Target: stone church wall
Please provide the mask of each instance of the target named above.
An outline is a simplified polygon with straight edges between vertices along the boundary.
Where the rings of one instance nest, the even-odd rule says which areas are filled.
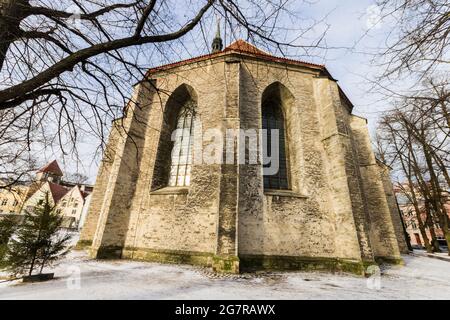
[[[369,233],[373,251],[376,258],[395,262],[401,260],[400,256],[399,247],[392,220],[391,215],[379,169],[374,154],[372,150],[370,138],[367,127],[367,120],[353,116],[350,124],[356,141],[355,146],[358,150],[358,157],[363,186],[367,201],[370,223]]]
[[[149,125],[146,138],[142,163],[136,184],[136,191],[131,210],[131,217],[129,230],[127,235],[125,256],[149,260],[182,261],[193,263],[207,263],[207,259],[215,253],[217,244],[217,236],[221,175],[220,164],[193,165],[190,188],[165,188],[158,190],[151,190],[151,184],[158,148],[158,143],[168,143],[160,140],[160,133],[166,124],[163,118],[163,111],[169,97],[165,92],[172,92],[181,85],[186,84],[194,90],[198,100],[197,118],[202,120],[203,131],[212,128],[222,128],[223,124],[225,94],[223,89],[225,80],[224,75],[224,63],[207,66],[207,70],[200,68],[187,69],[176,74],[166,74],[155,80],[156,84],[161,91],[159,95],[154,97],[148,120]],[[211,74],[217,78],[211,79]],[[216,88],[210,85],[216,83]]]
[[[322,268],[343,269],[361,274],[365,264],[373,262],[374,256],[394,260],[400,259],[395,231],[399,228],[391,222],[390,205],[386,199],[383,183],[372,153],[365,123],[350,114],[350,107],[335,81],[307,68],[291,67],[231,55],[155,73],[152,79],[137,85],[125,119],[112,132],[107,151],[110,159],[102,162],[87,221],[78,246],[92,244],[91,253],[94,257],[117,257],[208,265],[218,270],[233,272],[256,266],[268,268]],[[275,83],[279,89],[286,121],[287,156],[290,164],[289,176],[291,191],[264,191],[261,164],[253,164],[223,163],[193,164],[190,187],[163,187],[164,165],[171,159],[166,145],[170,123],[167,119],[171,107],[169,95],[182,86],[197,103],[196,116],[201,122],[203,131],[216,128],[225,136],[226,129],[261,129],[261,101],[264,90]],[[245,141],[238,138],[234,147],[236,152]],[[205,148],[210,141],[204,141]]]
[[[404,228],[403,225],[394,192],[392,182],[390,176],[390,168],[387,166],[379,162],[378,165],[385,193],[390,211],[392,221],[397,239],[399,248],[401,253],[405,254],[409,254],[409,249],[406,241]]]
[[[316,75],[310,72],[296,72],[287,68],[255,63],[245,62],[244,67],[242,84],[245,94],[241,110],[241,128],[259,128],[261,119],[261,98],[264,90],[273,83],[279,81],[296,99],[284,105],[290,174],[292,192],[281,191],[264,195],[262,183],[262,171],[260,166],[240,165],[240,203],[238,240],[239,244],[239,255],[244,256],[286,256],[309,257],[335,257],[334,214],[329,205],[329,194],[325,170],[323,148],[320,142],[319,122],[316,103],[313,99],[314,94],[313,79]]]
[[[95,187],[92,193],[92,197],[87,216],[77,246],[78,249],[86,248],[92,245],[92,241],[94,237],[97,227],[101,209],[102,209],[103,200],[111,173],[112,166],[115,156],[119,136],[118,128],[113,124],[108,141],[104,156],[100,164],[98,173],[95,184]]]

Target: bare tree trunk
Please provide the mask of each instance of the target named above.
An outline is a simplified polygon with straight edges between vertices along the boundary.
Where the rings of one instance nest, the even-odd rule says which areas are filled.
[[[445,209],[443,211],[442,198],[443,192],[441,188],[439,179],[434,166],[433,160],[440,159],[428,142],[426,138],[426,127],[427,125],[422,122],[420,128],[418,128],[405,117],[403,115],[401,118],[407,130],[409,136],[414,136],[422,149],[429,175],[430,175],[429,188],[427,183],[424,179],[421,172],[416,158],[413,151],[412,146],[408,144],[412,155],[412,159],[414,162],[414,169],[416,177],[419,179],[419,184],[426,201],[425,201],[427,208],[427,221],[432,218],[430,204],[433,210],[439,219],[439,223],[449,247],[449,256],[450,254],[450,239],[448,219]],[[430,224],[430,232],[433,232],[432,237],[432,241],[435,252],[441,252],[439,245],[434,232],[434,225]],[[447,173],[445,165],[441,168],[443,172]],[[441,167],[441,163],[437,162],[438,167]]]
[[[447,242],[448,249],[448,253],[450,256],[450,240],[449,242],[450,236],[449,231],[448,220],[446,216],[447,215],[445,211],[443,213],[442,209],[441,198],[443,193],[440,187],[438,178],[435,172],[430,154],[428,151],[428,146],[424,144],[423,146],[425,158],[429,169],[431,181],[432,193],[432,206],[438,217],[440,226],[441,227]]]
[[[432,237],[431,242],[433,247],[433,251],[436,252],[441,252],[438,241],[437,240],[436,234],[434,226],[434,222],[432,216],[431,207],[430,209],[429,199],[425,199],[425,208],[427,216],[426,219],[426,224],[428,227],[430,231],[431,239]]]
[[[0,0],[0,72],[2,69],[5,61],[6,55],[12,42],[20,35],[20,29],[19,27],[21,22],[26,16],[26,9],[30,7],[28,0]]]
[[[432,155],[432,156],[439,168],[441,170],[444,177],[448,186],[450,187],[450,176],[447,170],[447,168],[443,161],[442,160],[436,153],[437,152],[433,152]]]
[[[450,112],[448,110],[445,102],[441,102],[441,104],[440,105],[444,116],[446,120],[447,127],[450,128]]]
[[[433,217],[431,208],[430,203],[433,203],[433,195],[424,178],[420,170],[419,164],[415,155],[413,151],[412,145],[408,142],[408,146],[410,150],[410,162],[413,168],[414,176],[416,177],[421,194],[424,199],[425,207],[425,216],[426,214],[425,224],[430,230],[431,240],[431,244],[433,248],[433,252],[440,252],[440,248],[436,236],[433,223]],[[410,135],[411,132],[408,131]]]
[[[450,219],[448,216],[445,206],[444,202],[441,201],[441,206],[442,216],[439,216],[439,224],[443,231],[445,239],[446,239],[448,250],[448,254],[450,257]]]
[[[402,166],[404,169],[404,171],[407,175],[408,184],[410,195],[409,199],[414,208],[420,232],[424,241],[424,245],[428,253],[433,253],[433,248],[431,244],[427,235],[424,222],[422,220],[422,212],[420,208],[415,189],[415,186],[412,180],[411,173],[411,160],[408,161],[409,169],[410,170],[406,170],[402,159],[401,162]]]
[[[418,199],[415,190],[416,186],[412,179],[414,175],[419,182],[421,176],[416,174],[420,174],[420,170],[418,170],[418,164],[414,154],[414,149],[411,142],[411,138],[409,135],[405,143],[406,147],[408,151],[407,154],[406,165],[403,161],[403,157],[400,157],[401,165],[402,163],[403,170],[407,177],[412,199],[411,199],[416,213],[416,217],[418,221],[419,229],[421,233],[427,252],[431,253],[434,251],[432,246],[427,235],[425,225],[427,224],[422,221],[422,211],[420,208]],[[429,212],[427,210],[425,213],[428,217]],[[423,197],[423,190],[420,190],[422,194]]]
[[[37,256],[37,250],[34,250],[33,253],[33,257],[31,262],[29,271],[28,275],[31,276],[35,267],[36,260]]]
[[[42,274],[43,272],[44,267],[47,261],[47,260],[45,257],[42,261],[39,274]]]
[[[432,238],[432,243],[433,251],[439,253],[441,252],[440,248],[439,243],[437,240],[435,229],[431,221],[428,225],[430,232],[430,234]]]
[[[395,195],[395,200],[398,212],[400,216],[400,220],[402,224],[402,227],[405,238],[407,245],[409,251],[413,252],[413,248],[411,244],[411,239],[407,231],[407,227],[405,223],[405,220],[403,216],[402,211],[400,208],[397,197]]]
[[[442,226],[442,223],[445,229],[446,227],[447,232],[444,232],[444,236],[446,240],[448,248],[448,254],[450,257],[450,231],[449,233],[450,225],[450,219],[447,214],[445,210],[444,212],[444,220],[441,224]]]
[[[415,187],[414,186],[410,181],[409,186],[411,190],[412,198],[412,203],[414,207],[419,228],[420,231],[423,239],[426,250],[429,254],[433,252],[433,248],[426,233],[425,225],[422,220],[420,207],[419,206],[417,200],[417,198],[413,189]]]
[[[412,156],[414,154],[414,150],[412,150],[410,137],[403,139],[404,144],[401,148],[397,142],[396,137],[400,136],[393,126],[388,121],[384,121],[387,128],[391,137],[391,142],[393,145],[395,152],[398,156],[398,161],[401,166],[403,173],[407,179],[408,185],[409,190],[404,190],[405,195],[413,206],[421,235],[423,239],[425,248],[427,252],[432,253],[433,249],[430,244],[429,239],[426,233],[424,222],[422,221],[421,212],[418,200],[416,193],[416,186],[413,181],[413,177],[415,170],[413,169]],[[405,146],[407,149],[403,150]]]

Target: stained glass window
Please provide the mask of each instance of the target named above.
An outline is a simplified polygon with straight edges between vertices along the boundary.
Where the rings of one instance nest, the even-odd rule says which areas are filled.
[[[264,175],[264,188],[268,189],[285,190],[289,189],[288,176],[288,160],[286,156],[286,144],[285,135],[284,118],[281,106],[277,101],[268,101],[263,103],[262,112],[262,128],[267,130],[267,143],[264,147],[268,150],[264,153],[270,157],[275,156],[270,154],[271,150],[271,130],[279,130],[279,137],[278,141],[279,147],[279,169],[277,173],[272,175]],[[264,164],[264,167],[270,167],[272,163]]]
[[[181,109],[177,119],[177,123],[174,143],[171,158],[171,164],[169,182],[169,186],[189,186],[190,184],[191,169],[192,165],[193,135],[193,124],[194,118],[192,106],[188,104]]]

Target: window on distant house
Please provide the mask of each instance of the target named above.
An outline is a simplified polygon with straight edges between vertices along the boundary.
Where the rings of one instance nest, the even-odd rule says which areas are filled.
[[[14,200],[13,205],[14,207],[18,205],[18,201],[16,200]]]
[[[72,215],[76,215],[77,210],[73,209],[75,210],[72,210]]]
[[[3,199],[1,203],[2,206],[6,206],[8,202],[8,200],[7,199]]]

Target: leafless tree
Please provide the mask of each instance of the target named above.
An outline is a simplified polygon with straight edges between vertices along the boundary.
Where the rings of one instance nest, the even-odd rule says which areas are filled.
[[[36,170],[36,153],[32,150],[31,145],[36,142],[41,142],[39,134],[35,132],[32,123],[23,118],[16,119],[14,112],[8,110],[0,113],[0,188],[9,189],[17,183],[31,181],[33,172]]]
[[[382,55],[385,59],[386,63],[386,71],[383,76],[389,76],[403,72],[419,72],[424,76],[431,75],[438,66],[449,66],[450,62],[449,50],[450,46],[450,2],[447,0],[378,0],[377,2],[380,7],[384,18],[394,18],[395,27],[390,33],[386,42],[387,48]]]
[[[188,43],[208,43],[206,32],[213,25],[217,15],[230,31],[240,30],[248,39],[279,52],[290,46],[307,49],[321,45],[322,36],[301,46],[296,45],[298,38],[312,28],[311,23],[301,21],[288,1],[282,0],[249,0],[243,1],[221,0],[178,1],[172,0],[107,0],[0,0],[0,114],[2,121],[0,132],[0,153],[21,153],[24,162],[33,146],[32,132],[38,132],[45,145],[55,144],[63,154],[76,153],[76,148],[81,136],[89,136],[91,141],[99,141],[99,151],[103,150],[111,120],[121,118],[131,95],[131,85],[143,80],[148,68],[180,57],[179,52],[194,50]],[[296,21],[295,26],[288,29],[280,23],[283,17]],[[16,145],[15,134],[25,139],[24,145]],[[0,175],[9,173],[0,166]],[[204,44],[202,54],[209,47]],[[1,160],[7,162],[9,157]]]
[[[438,251],[434,226],[438,223],[450,245],[449,218],[445,208],[446,194],[450,185],[449,173],[450,161],[450,128],[448,118],[449,88],[445,81],[438,84],[431,79],[422,91],[419,90],[415,96],[405,97],[399,100],[396,109],[383,116],[378,131],[378,152],[383,154],[383,159],[393,167],[397,169],[400,187],[406,184],[402,181],[405,180],[407,186],[403,193],[407,196],[415,210],[421,232],[428,250],[427,238],[425,232],[426,226],[430,231],[432,238],[431,245]],[[425,219],[422,217],[425,212]]]
[[[79,185],[87,183],[89,179],[89,177],[83,174],[79,173],[69,173],[64,176],[64,180],[68,182],[77,184]]]

